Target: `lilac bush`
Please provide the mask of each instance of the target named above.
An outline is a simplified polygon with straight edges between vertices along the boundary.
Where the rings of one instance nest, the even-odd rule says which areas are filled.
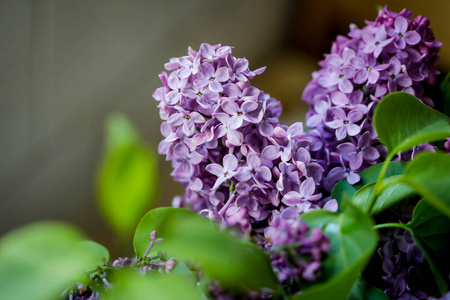
[[[188,208],[227,227],[234,226],[254,240],[271,255],[272,266],[281,283],[319,279],[321,262],[329,249],[330,242],[320,229],[314,228],[310,236],[305,236],[310,227],[298,220],[300,215],[320,208],[335,212],[338,208],[337,200],[331,198],[331,191],[337,182],[346,179],[351,186],[361,181],[360,171],[385,160],[387,149],[379,141],[373,125],[373,115],[378,102],[389,93],[401,91],[414,95],[432,108],[433,102],[424,95],[424,84],[434,84],[438,72],[436,68],[440,43],[435,41],[428,19],[421,16],[411,19],[412,11],[405,10],[395,14],[386,7],[379,11],[378,17],[361,29],[353,25],[347,37],[339,36],[332,46],[331,52],[319,64],[322,68],[314,74],[301,97],[311,105],[306,117],[307,133],[300,122],[289,126],[280,124],[281,106],[279,102],[250,83],[253,77],[262,73],[265,67],[251,72],[247,59],[232,57],[232,46],[202,44],[198,52],[189,47],[187,56],[172,59],[165,65],[167,72],[159,74],[163,85],[152,95],[159,103],[160,115],[162,119],[161,132],[164,137],[158,149],[173,166],[172,176],[185,187],[185,194],[174,198],[173,206]],[[397,268],[395,273],[391,264],[406,262],[396,259],[407,255],[412,262],[424,263],[423,256],[411,238],[400,247],[392,247],[392,242],[382,244],[390,238],[381,231],[381,254],[385,262],[384,287],[388,296],[426,295],[415,284],[420,273],[407,277]],[[409,161],[420,151],[434,151],[435,147],[429,144],[423,144],[398,154],[395,160]],[[450,149],[448,140],[444,148]]]

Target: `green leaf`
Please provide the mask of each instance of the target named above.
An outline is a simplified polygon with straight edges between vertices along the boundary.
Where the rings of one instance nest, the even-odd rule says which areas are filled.
[[[139,220],[153,203],[155,199],[157,188],[157,170],[156,159],[153,153],[140,143],[138,135],[132,125],[124,116],[115,114],[108,118],[106,132],[106,154],[99,175],[97,187],[98,197],[100,209],[105,218],[112,227],[123,236],[131,236]]]
[[[450,136],[450,118],[439,112],[427,106],[411,94],[404,92],[395,92],[387,95],[379,102],[375,110],[373,122],[379,139],[388,149],[388,157],[394,155],[399,152],[407,150],[422,143],[440,140]]]
[[[126,116],[120,113],[111,113],[106,120],[106,124],[105,129],[106,133],[105,142],[106,154],[110,155],[116,150],[126,146],[139,144],[140,138],[138,133],[132,123],[128,120]]]
[[[195,273],[189,269],[185,261],[180,261],[175,268],[171,273],[175,274],[184,275],[190,275]]]
[[[143,276],[137,272],[129,270],[121,270],[121,272],[117,274],[113,282],[118,282],[114,287],[114,289],[104,294],[104,300],[121,300],[125,299],[142,300],[152,299],[165,300],[181,299],[192,300],[202,299],[202,295],[201,291],[190,278],[182,275],[172,274],[150,274]]]
[[[318,227],[323,229],[325,234],[331,239],[330,251],[323,263],[321,280],[323,281],[303,290],[301,294],[292,299],[347,299],[355,282],[360,278],[360,273],[365,267],[373,253],[377,243],[377,235],[373,228],[373,222],[372,220],[350,204],[347,204],[343,213],[339,214],[323,210],[317,210],[302,215],[301,219],[305,221],[311,228]]]
[[[346,179],[342,180],[337,183],[333,189],[332,194],[332,199],[336,199],[340,207],[345,202],[350,202],[358,190],[359,190],[364,186],[373,182],[376,182],[379,174],[382,167],[382,163],[380,163],[370,167],[359,173],[361,177],[361,181],[354,185],[350,185]],[[404,162],[390,162],[386,172],[386,176],[390,176],[402,174],[406,163]]]
[[[363,279],[359,279],[354,285],[351,292],[350,297],[349,295],[348,300],[382,300],[389,300],[389,297],[381,290],[377,288],[366,283]]]
[[[368,213],[371,215],[375,215],[386,209],[391,206],[401,201],[414,195],[414,190],[408,186],[404,184],[398,182],[402,175],[394,175],[386,178],[382,181],[382,185],[386,187],[382,192],[377,198],[370,212],[368,211],[370,202],[374,193],[374,189],[376,184],[375,182],[368,184],[359,190],[354,196],[352,200],[352,204],[356,206],[364,212]]]
[[[231,289],[257,289],[263,287],[279,290],[278,281],[272,269],[268,256],[252,242],[246,241],[221,230],[214,224],[193,212],[185,209],[175,208],[159,208],[151,211],[144,216],[138,225],[134,239],[134,249],[138,256],[143,256],[150,242],[150,233],[156,229],[158,237],[164,239],[162,246],[167,252],[169,256],[173,256],[180,260],[191,258],[197,263],[201,264],[203,273],[208,277],[218,280],[224,287]]]
[[[431,153],[433,152],[423,152],[418,155],[411,161],[407,165],[403,175],[400,179],[401,182],[409,186],[426,199],[432,205],[436,208],[449,216],[450,216],[450,195],[449,191],[450,183],[450,157],[448,154],[441,152]]]
[[[88,240],[84,240],[84,241],[79,242],[81,249],[86,252],[90,253],[95,259],[97,261],[97,265],[101,263],[103,259],[107,262],[109,261],[109,251],[102,245],[93,241]],[[94,267],[96,266],[91,266]]]
[[[415,207],[412,220],[407,225],[411,231],[415,242],[419,248],[424,254],[432,271],[441,294],[447,291],[448,287],[448,276],[450,273],[450,260],[449,256],[450,250],[450,218],[431,206],[429,204],[426,199],[422,199]]]
[[[15,230],[5,235],[0,241],[0,269],[1,299],[58,299],[66,287],[74,284],[81,278],[85,269],[95,267],[98,262],[98,256],[88,251],[81,241],[86,239],[77,229],[64,223],[47,221],[32,224]]]

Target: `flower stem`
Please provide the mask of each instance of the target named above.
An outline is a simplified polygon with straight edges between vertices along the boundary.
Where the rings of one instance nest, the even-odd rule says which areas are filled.
[[[407,230],[409,230],[408,226],[406,224],[398,223],[384,223],[382,224],[375,225],[373,228],[376,229],[387,228],[391,228],[394,227],[401,228]]]
[[[374,205],[376,200],[381,193],[384,188],[382,184],[384,176],[386,172],[390,162],[394,156],[396,152],[391,152],[387,155],[386,159],[383,164],[381,169],[376,183],[374,188],[374,192],[371,198],[369,203],[367,212],[370,213]]]

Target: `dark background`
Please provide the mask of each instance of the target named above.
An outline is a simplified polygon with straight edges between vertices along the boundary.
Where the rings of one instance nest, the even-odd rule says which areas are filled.
[[[127,115],[138,128],[146,142],[156,148],[161,138],[159,131],[160,119],[152,93],[160,84],[158,75],[170,57],[185,55],[189,45],[197,49],[202,42],[235,46],[232,55],[249,59],[251,69],[268,66],[265,73],[254,79],[253,84],[283,102],[284,112],[282,122],[289,123],[303,121],[307,107],[301,100],[301,93],[324,53],[328,52],[337,34],[347,34],[351,22],[363,27],[365,19],[373,20],[376,16],[378,1],[331,0],[305,1],[286,0],[270,1],[261,0],[237,1],[107,1],[79,0],[65,1],[0,0],[0,235],[20,225],[41,219],[62,219],[76,224],[97,241],[111,247],[114,241],[113,235],[99,215],[95,201],[95,177],[102,150],[104,121],[109,112],[118,111]],[[440,69],[444,72],[450,68],[449,26],[450,1],[435,0],[417,1],[397,1],[388,1],[392,10],[398,11],[405,7],[429,18],[437,40],[444,42],[441,53]],[[173,196],[182,192],[181,187],[170,179],[170,164],[160,157],[160,186],[158,198],[160,205],[169,205]]]

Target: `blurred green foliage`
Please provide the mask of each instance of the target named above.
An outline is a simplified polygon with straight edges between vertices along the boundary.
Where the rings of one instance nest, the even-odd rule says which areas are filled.
[[[257,246],[253,243],[239,238],[221,230],[217,225],[193,212],[185,209],[175,208],[159,208],[151,211],[144,216],[137,227],[134,240],[135,251],[138,256],[142,256],[150,241],[149,233],[153,230],[157,230],[159,236],[164,238],[164,248],[170,256],[174,256],[180,259],[192,258],[195,262],[200,264],[204,275],[220,282],[223,287],[232,290],[258,289],[264,287],[269,288],[279,293],[279,283],[271,267],[269,257]]]
[[[88,246],[82,242],[86,237],[71,225],[59,222],[37,222],[15,230],[2,237],[0,241],[0,298],[5,299],[55,299],[59,297],[67,286],[83,279],[83,271],[101,262],[101,255],[99,256],[97,251],[92,252],[92,243]]]
[[[110,226],[123,237],[131,237],[139,220],[150,207],[155,205],[158,181],[157,160],[152,152],[141,142],[138,134],[135,128],[125,116],[116,113],[109,116],[106,122],[105,135],[105,154],[100,169],[97,185],[98,201],[100,210]]]

